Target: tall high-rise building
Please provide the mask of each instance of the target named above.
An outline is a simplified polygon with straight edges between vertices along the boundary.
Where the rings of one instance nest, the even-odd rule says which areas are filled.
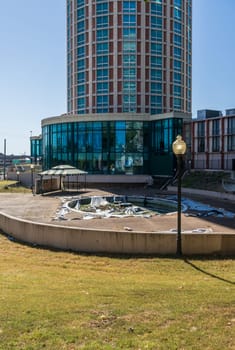
[[[115,113],[123,113],[128,112],[158,114],[175,111],[184,113],[191,112],[191,0],[155,0],[146,2],[142,0],[137,1],[67,0],[67,42],[68,114]]]
[[[177,134],[183,134],[186,142],[190,140],[189,128],[191,115],[191,60],[192,0],[131,0],[127,1],[115,0],[67,0],[67,101],[68,107],[67,114],[42,120],[42,149],[43,167],[47,169],[55,165],[67,163],[94,174],[114,173],[119,174],[172,174],[174,167],[172,144]]]

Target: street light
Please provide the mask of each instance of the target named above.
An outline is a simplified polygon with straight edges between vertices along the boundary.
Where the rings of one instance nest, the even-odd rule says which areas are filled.
[[[178,192],[177,199],[178,197],[177,226],[177,255],[182,255],[181,233],[181,182],[183,157],[186,152],[187,146],[186,148],[186,143],[182,140],[182,136],[178,135],[172,145],[173,151],[177,159],[177,168],[178,188]]]
[[[34,180],[33,176],[34,168],[34,164],[32,164],[30,165],[31,171],[31,186],[32,192],[34,195]]]
[[[19,178],[20,172],[18,171],[16,172],[17,178],[17,185],[19,185]]]

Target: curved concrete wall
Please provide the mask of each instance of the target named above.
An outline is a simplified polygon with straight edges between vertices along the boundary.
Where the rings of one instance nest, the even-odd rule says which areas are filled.
[[[170,233],[151,233],[127,231],[113,231],[109,230],[105,231],[96,229],[81,229],[81,228],[39,223],[28,221],[13,217],[4,213],[0,212],[0,228],[2,231],[18,240],[33,244],[66,250],[70,250],[84,252],[107,253],[149,254],[175,254],[176,250],[176,234]],[[196,233],[188,234],[182,234],[182,246],[183,254],[189,255],[198,254],[213,254],[230,255],[235,254],[235,234],[216,233],[204,234]]]

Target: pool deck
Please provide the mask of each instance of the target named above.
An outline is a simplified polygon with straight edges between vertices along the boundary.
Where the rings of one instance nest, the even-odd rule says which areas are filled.
[[[51,195],[37,195],[33,196],[32,194],[3,193],[0,194],[0,212],[25,220],[42,223],[85,228],[107,229],[116,231],[121,230],[149,232],[174,232],[177,227],[177,213],[166,215],[155,215],[149,218],[139,217],[113,218],[103,219],[81,220],[74,214],[70,214],[66,216],[67,220],[60,220],[57,215],[64,201],[69,198],[81,196],[124,195],[132,195],[156,197],[164,198],[167,195],[172,194],[167,191],[160,194],[153,188],[127,188],[119,189],[85,189],[75,193],[59,193]],[[203,230],[214,233],[235,233],[235,218],[213,216],[213,215],[203,217],[195,216],[198,213],[185,211],[182,215],[182,232],[198,232]],[[225,210],[235,212],[235,200],[228,200],[212,198],[207,196],[186,194],[181,196],[203,203],[208,204],[217,209],[224,208]]]

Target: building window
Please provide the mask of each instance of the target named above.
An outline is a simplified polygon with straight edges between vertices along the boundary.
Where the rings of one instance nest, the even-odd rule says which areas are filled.
[[[229,135],[228,138],[228,143],[227,148],[228,146],[228,151],[235,151],[235,135]]]
[[[136,91],[136,82],[132,81],[124,81],[123,84],[123,89],[125,92],[129,91],[131,92]]]
[[[205,152],[205,139],[203,138],[198,138],[198,150],[196,150],[200,153],[201,152]]]
[[[220,135],[220,121],[218,118],[217,120],[213,120],[212,123],[212,136],[216,136]]]
[[[155,16],[151,16],[151,26],[155,28],[162,29],[162,18],[160,17]]]
[[[80,33],[77,37],[77,45],[81,45],[85,43],[85,35],[83,32],[81,35]]]
[[[134,1],[123,1],[123,12],[136,12],[136,2]]]
[[[181,103],[182,103],[181,99],[176,97],[176,98],[173,99],[173,103],[174,105],[173,106],[174,110],[180,110],[181,108]]]
[[[104,14],[108,13],[108,2],[104,2],[104,3],[97,4],[96,7],[96,14]]]
[[[174,0],[174,6],[175,6],[179,8],[181,8],[182,4],[182,0]]]
[[[108,29],[99,29],[98,31],[97,29],[96,36],[97,41],[101,41],[108,40],[109,33]]]
[[[135,39],[136,37],[136,29],[132,27],[130,28],[123,28],[123,37],[126,38],[131,39]]]
[[[155,3],[151,3],[151,12],[152,14],[156,14],[161,16],[162,14],[162,1],[160,0],[156,3],[155,1]]]
[[[85,68],[85,60],[83,59],[81,59],[77,61],[77,67],[78,71],[84,70]]]
[[[97,83],[97,94],[102,93],[108,93],[109,88],[108,87],[108,82],[100,82],[102,83]]]
[[[154,109],[161,109],[162,107],[162,97],[160,96],[152,95],[151,98],[151,108]]]
[[[157,69],[151,69],[151,80],[156,80],[161,81],[162,79],[162,71]]]
[[[198,147],[197,151],[200,152],[205,152],[205,124],[204,122],[201,122],[197,123],[197,135],[198,143]]]
[[[108,103],[108,95],[98,95],[97,98],[97,105],[98,109],[100,107],[107,107]]]
[[[97,80],[107,80],[108,78],[108,69],[97,69]]]
[[[182,84],[181,83],[182,78],[181,73],[175,72],[174,72],[174,83]]]
[[[152,82],[151,85],[151,93],[154,94],[161,94],[162,92],[162,85],[163,84],[159,83]]]
[[[205,135],[205,124],[204,122],[201,122],[197,123],[198,128],[197,129],[197,137],[203,137],[204,139]]]
[[[97,17],[97,22],[96,24],[97,28],[102,27],[108,27],[109,20],[108,22],[109,17],[107,16],[101,16]]]
[[[182,50],[178,47],[174,47],[174,57],[177,58],[181,58],[182,56]]]
[[[97,54],[109,53],[107,52],[109,52],[109,47],[108,42],[103,42],[105,43],[98,43],[97,46],[96,50]]]
[[[126,104],[134,104],[135,106],[136,100],[136,96],[134,95],[124,95],[123,98],[123,102]]]
[[[174,96],[181,96],[182,91],[181,90],[181,86],[175,85],[174,86]]]
[[[155,153],[163,153],[167,154],[172,152],[172,144],[174,140],[175,134],[181,134],[182,132],[182,120],[180,119],[164,119],[166,120],[161,120],[153,122],[153,130],[154,128],[152,143],[152,147]]]
[[[136,50],[136,42],[134,41],[124,41],[123,44],[123,51],[124,53],[129,52],[135,52]]]
[[[123,55],[123,64],[124,66],[135,65],[136,63],[136,56],[134,55]]]
[[[188,92],[188,98],[191,98],[191,80],[189,77],[187,80],[187,88],[189,89]]]
[[[177,20],[181,20],[182,14],[181,10],[177,7],[174,7],[174,18]]]
[[[182,30],[182,26],[180,22],[176,22],[175,20],[174,25],[174,32],[180,34],[181,34]]]
[[[174,45],[179,46],[181,46],[182,43],[181,36],[177,34],[174,34]]]
[[[78,97],[79,96],[86,94],[85,93],[85,85],[78,85],[77,90]]]
[[[162,44],[157,43],[153,42],[152,44],[151,42],[151,54],[157,54],[161,55],[162,53]]]
[[[77,4],[78,8],[80,6],[86,5],[83,3],[86,1],[82,0],[77,0]]]
[[[156,41],[161,42],[162,40],[162,31],[158,30],[151,30],[151,39],[152,41]]]
[[[77,99],[77,104],[78,112],[80,113],[84,113],[85,111],[85,97],[82,97]]]
[[[77,19],[80,20],[78,19],[83,19],[84,17],[84,7],[77,10]]]
[[[188,53],[189,53],[191,53],[192,49],[192,45],[190,41],[188,41],[187,46]],[[190,57],[191,59],[191,55],[189,54],[188,57],[188,62],[192,61],[191,60]]]
[[[218,136],[214,137],[212,137],[212,152],[219,152],[220,148],[220,137]]]
[[[136,15],[132,15],[124,14],[123,17],[123,25],[134,26],[136,25]]]
[[[81,72],[77,74],[77,79],[78,83],[86,82],[85,81],[85,72]]]
[[[229,117],[231,118],[228,118],[228,129],[227,133],[230,134],[235,134],[235,120],[234,116],[233,118]]]
[[[162,65],[162,57],[160,56],[151,56],[151,67],[156,67],[154,66],[158,67],[161,67]]]
[[[212,121],[212,152],[219,152],[220,148],[220,120],[218,119]]]
[[[97,56],[97,67],[108,67],[108,55],[103,55],[101,56]]]
[[[132,94],[125,95],[124,93],[123,98],[123,112],[135,112],[136,110],[136,95]]]
[[[177,60],[174,60],[174,70],[179,71],[181,71],[181,61]]]
[[[83,21],[79,21],[77,25],[77,32],[79,33],[84,31],[85,29],[85,22]]]
[[[85,46],[80,46],[77,50],[77,55],[80,59],[80,57],[84,57],[85,53]]]
[[[123,71],[123,79],[126,80],[134,80],[136,77],[136,69],[134,68],[124,68]]]

